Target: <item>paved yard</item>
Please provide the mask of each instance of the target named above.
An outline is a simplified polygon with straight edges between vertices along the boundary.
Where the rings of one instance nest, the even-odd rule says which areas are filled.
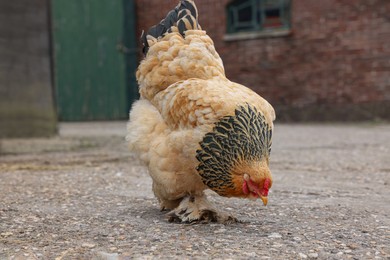
[[[268,206],[264,207],[260,201],[252,201],[222,198],[210,193],[213,201],[219,206],[232,213],[244,223],[228,225],[217,224],[205,225],[189,225],[168,223],[164,214],[159,211],[157,203],[151,191],[151,181],[145,168],[128,152],[124,141],[125,122],[64,124],[60,128],[60,136],[51,139],[13,140],[1,140],[0,147],[0,259],[89,259],[166,258],[219,259],[390,259],[390,124],[325,125],[292,125],[276,124],[271,160],[274,182]]]

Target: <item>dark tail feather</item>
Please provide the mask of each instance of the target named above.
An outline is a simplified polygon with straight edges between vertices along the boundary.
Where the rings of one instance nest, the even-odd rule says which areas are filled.
[[[143,52],[145,56],[148,51],[149,47],[147,40],[147,35],[150,35],[156,38],[163,36],[167,32],[171,32],[171,27],[176,25],[181,35],[184,37],[184,31],[192,29],[200,29],[200,26],[198,22],[198,12],[195,4],[193,0],[181,0],[179,4],[172,10],[168,13],[165,19],[164,19],[158,24],[150,28],[147,33],[143,32],[141,36],[141,41],[143,45]]]

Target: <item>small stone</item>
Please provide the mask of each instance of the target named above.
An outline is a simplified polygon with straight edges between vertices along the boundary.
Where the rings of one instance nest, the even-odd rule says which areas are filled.
[[[244,254],[249,257],[255,257],[258,255],[254,252],[246,252],[248,253],[245,252]]]
[[[356,244],[355,243],[352,243],[347,245],[350,249],[357,249],[359,246]]]
[[[214,233],[224,233],[226,230],[227,229],[221,228],[219,229],[214,231]]]
[[[378,229],[389,229],[389,226],[380,226],[378,227],[376,228]]]
[[[318,253],[309,253],[308,256],[309,258],[314,259],[318,258],[319,254],[318,256]]]
[[[0,233],[0,236],[4,237],[8,237],[13,235],[13,233],[11,232],[2,232],[4,233]]]
[[[85,248],[92,248],[96,247],[96,245],[91,243],[83,243],[81,246]]]
[[[268,238],[280,238],[283,236],[281,234],[277,233],[270,233],[272,234],[268,235]]]
[[[293,240],[297,241],[301,241],[301,238],[299,237],[293,237]]]
[[[102,259],[111,260],[117,260],[119,255],[116,253],[99,252],[98,252],[97,255],[99,256],[99,260],[101,257]]]
[[[299,257],[302,259],[306,259],[307,257],[308,256],[302,253],[299,253]]]
[[[279,248],[283,247],[283,244],[276,243],[271,246],[275,248]]]

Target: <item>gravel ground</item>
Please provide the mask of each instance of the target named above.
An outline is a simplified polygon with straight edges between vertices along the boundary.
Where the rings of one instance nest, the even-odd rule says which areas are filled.
[[[244,223],[228,225],[214,224],[192,225],[168,223],[151,191],[151,181],[145,168],[141,166],[127,150],[124,140],[125,123],[97,123],[63,124],[60,128],[60,136],[49,139],[25,139],[0,140],[0,259],[152,259],[156,258],[191,259],[390,259],[390,124],[330,125],[276,125],[271,165],[274,177],[274,182],[268,206],[264,207],[260,201],[221,198],[210,192],[210,197],[220,207],[233,214]]]

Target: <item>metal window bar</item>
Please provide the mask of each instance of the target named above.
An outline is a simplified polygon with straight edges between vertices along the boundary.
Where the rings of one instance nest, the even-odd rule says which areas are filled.
[[[287,23],[286,25],[285,14],[285,1],[283,0],[279,0],[279,9],[280,17],[282,22],[282,26],[285,27],[286,27]]]
[[[258,0],[253,0],[251,1],[252,11],[252,25],[254,30],[259,30],[260,28],[260,26],[258,22],[257,15],[258,12],[257,3]]]
[[[265,1],[261,0],[260,1],[259,6],[260,10],[259,11],[261,14],[261,18],[260,22],[259,27],[262,31],[263,27],[263,26],[265,22],[266,17],[265,8]]]
[[[290,26],[290,5],[291,1],[289,0],[280,0],[282,1],[281,10],[281,19],[285,28],[289,28]]]

